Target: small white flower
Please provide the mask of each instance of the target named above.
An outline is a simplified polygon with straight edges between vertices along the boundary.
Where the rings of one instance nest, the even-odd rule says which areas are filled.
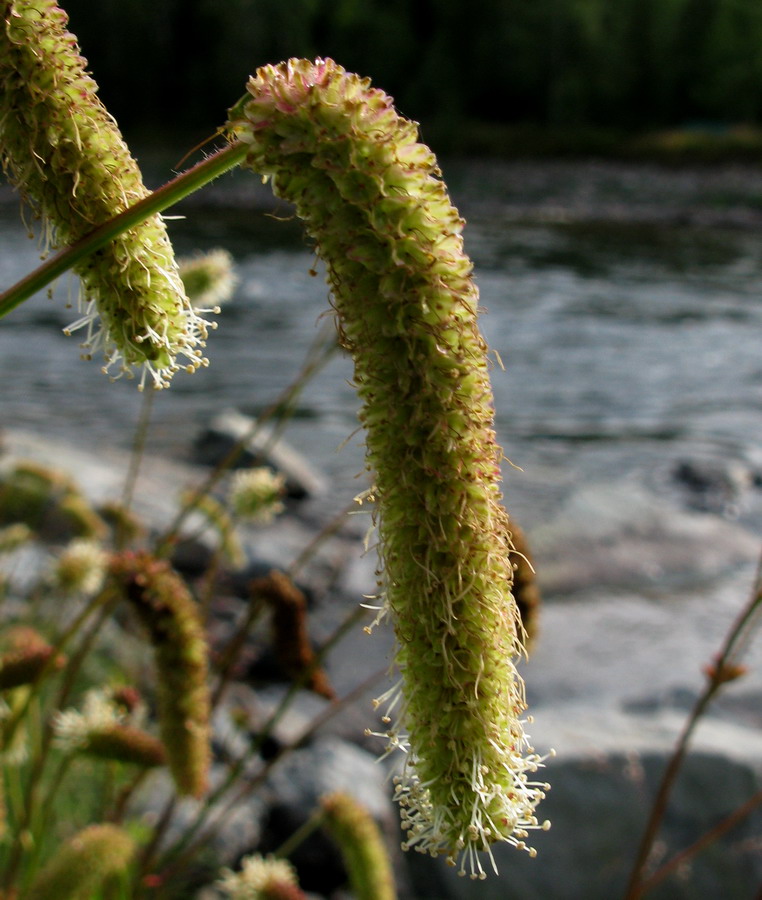
[[[178,260],[179,273],[192,306],[195,310],[203,312],[218,312],[218,307],[231,299],[237,283],[232,257],[228,251],[219,248],[206,253]]]
[[[58,588],[67,592],[93,596],[101,587],[105,577],[108,555],[95,540],[79,538],[71,541],[56,561],[54,573],[54,582]]]
[[[91,734],[122,723],[125,717],[124,713],[116,706],[111,693],[99,688],[90,690],[85,694],[81,711],[73,708],[57,712],[54,717],[53,724],[56,746],[67,752],[72,752],[86,745]]]
[[[285,508],[280,500],[285,490],[285,480],[282,475],[274,473],[268,467],[261,467],[237,471],[233,476],[230,487],[229,499],[234,511],[239,517],[262,523],[270,521]]]
[[[222,869],[222,879],[216,884],[233,900],[261,900],[265,892],[278,885],[298,885],[294,869],[288,861],[270,856],[265,858],[256,854],[243,858],[241,871],[236,873],[229,869]]]

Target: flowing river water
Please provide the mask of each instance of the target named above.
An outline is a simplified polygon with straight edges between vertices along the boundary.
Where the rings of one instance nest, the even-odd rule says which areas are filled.
[[[443,166],[453,198],[467,221],[466,241],[481,292],[483,333],[505,366],[493,366],[497,432],[514,467],[504,466],[506,505],[528,532],[544,599],[539,640],[526,669],[534,746],[559,750],[547,773],[553,789],[541,808],[554,827],[537,842],[542,860],[496,852],[505,879],[474,884],[480,897],[555,897],[608,897],[619,895],[645,806],[639,752],[647,762],[666,753],[703,678],[700,667],[714,655],[749,590],[762,524],[762,168],[675,169],[588,162],[462,162]],[[189,460],[198,430],[226,406],[256,414],[270,405],[294,379],[322,329],[331,334],[328,290],[298,224],[254,177],[227,176],[179,209],[186,218],[169,224],[179,254],[225,246],[235,257],[239,284],[208,344],[209,367],[189,376],[178,374],[170,390],[154,394],[149,450],[172,458]],[[0,328],[1,428],[30,430],[94,450],[130,447],[144,400],[132,381],[109,382],[61,330],[77,316],[65,303],[72,284],[63,278],[53,295],[34,297],[4,319]],[[693,822],[717,822],[748,799],[750,767],[757,766],[761,687],[757,646],[747,648],[750,671],[695,740],[703,751],[679,804],[679,828],[666,834],[664,846],[686,847],[699,833]],[[285,438],[332,477],[336,507],[364,488],[362,451],[350,360],[337,352],[298,397]],[[759,882],[753,825],[711,858],[674,896],[728,896],[730,872],[747,896]],[[392,634],[352,635],[329,660],[331,680],[342,695],[356,686],[359,674],[388,665]],[[19,221],[17,200],[0,189],[0,284],[10,284],[35,266],[37,251]],[[342,584],[352,603],[373,588],[372,555],[348,563]],[[427,866],[418,877],[421,897],[471,897],[466,878],[450,893]],[[345,616],[341,602],[312,610],[312,628],[324,636]],[[256,538],[268,565],[289,525]]]
[[[453,198],[467,220],[466,246],[474,261],[484,312],[482,330],[506,368],[493,367],[498,434],[510,459],[522,472],[506,468],[507,505],[530,525],[551,514],[569,492],[583,483],[629,481],[660,491],[678,489],[675,476],[692,460],[719,466],[755,490],[762,464],[762,171],[739,168],[676,170],[597,163],[455,163],[444,167]],[[181,209],[186,219],[171,222],[171,233],[180,254],[223,246],[234,254],[239,282],[234,299],[224,308],[207,347],[211,365],[193,376],[177,375],[171,389],[155,396],[149,449],[186,459],[198,429],[224,406],[255,413],[268,406],[298,373],[305,355],[328,318],[328,292],[322,275],[310,274],[316,261],[289,211],[250,176],[227,176]],[[109,382],[96,363],[79,360],[77,338],[65,338],[61,329],[77,316],[65,300],[75,290],[66,278],[59,280],[52,299],[40,294],[7,316],[0,329],[0,365],[3,374],[2,423],[96,446],[130,446],[142,400],[132,381]],[[360,436],[341,446],[357,427],[350,359],[337,353],[300,395],[286,438],[334,477],[349,498],[363,461]],[[0,196],[0,283],[7,286],[34,266],[38,252],[19,221],[17,201],[8,190]],[[724,513],[762,523],[756,504],[734,506],[731,483]]]

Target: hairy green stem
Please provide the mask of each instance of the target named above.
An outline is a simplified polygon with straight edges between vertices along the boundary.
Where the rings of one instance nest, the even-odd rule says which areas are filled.
[[[97,228],[71,246],[59,251],[31,273],[8,289],[0,294],[0,317],[4,316],[38,291],[44,288],[77,263],[125,231],[156,214],[169,208],[216,178],[240,164],[245,157],[247,149],[244,145],[234,143],[208,157],[110,220]]]

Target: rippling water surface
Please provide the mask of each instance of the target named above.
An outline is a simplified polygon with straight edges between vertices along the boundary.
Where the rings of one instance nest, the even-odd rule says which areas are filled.
[[[696,173],[685,194],[685,174],[621,168],[481,166],[452,166],[454,200],[468,219],[466,246],[474,260],[484,308],[483,330],[506,367],[494,369],[498,432],[508,455],[525,473],[506,472],[509,503],[530,523],[553,508],[565,493],[585,481],[629,479],[665,486],[676,463],[687,458],[735,460],[762,471],[762,228],[757,227],[760,175],[735,175],[725,184]],[[260,199],[249,209],[232,184],[213,195],[212,205],[187,207],[187,219],[170,225],[179,252],[225,246],[235,255],[240,283],[234,300],[224,309],[207,348],[211,366],[193,376],[178,375],[171,389],[156,396],[150,448],[184,458],[198,428],[222,407],[234,406],[254,413],[266,407],[291,382],[327,319],[328,295],[322,275],[309,275],[315,261],[295,224],[264,216],[268,209],[282,216],[288,212]],[[53,299],[38,295],[8,316],[0,329],[3,423],[93,444],[129,445],[142,401],[133,381],[110,384],[95,364],[79,360],[76,339],[63,337],[60,329],[77,316],[65,307],[68,283],[60,281]],[[357,426],[350,360],[337,354],[301,395],[287,437],[350,490],[363,455],[357,438],[337,450]],[[33,267],[37,256],[11,201],[0,205],[0,283],[8,284]]]

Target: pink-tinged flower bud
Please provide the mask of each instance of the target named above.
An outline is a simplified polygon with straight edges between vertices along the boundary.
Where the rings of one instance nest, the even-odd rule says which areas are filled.
[[[340,849],[352,891],[357,900],[395,900],[396,892],[391,864],[378,826],[365,808],[349,795],[341,792],[335,792],[321,798],[320,804],[324,815],[325,826]]]
[[[210,698],[207,678],[208,666],[208,649],[198,608],[181,577],[164,561],[156,559],[145,553],[127,552],[113,558],[110,569],[115,582],[135,610],[147,632],[154,651],[157,671],[157,693],[160,731],[171,773],[179,792],[199,797],[206,790],[210,756]]]
[[[43,220],[46,241],[55,247],[72,244],[148,194],[138,167],[124,143],[116,124],[96,95],[97,85],[87,72],[74,36],[66,30],[68,16],[51,0],[0,0],[0,162],[22,197]],[[143,366],[142,386],[148,375],[155,387],[164,387],[181,366],[192,371],[207,362],[201,354],[210,324],[194,312],[185,294],[162,217],[155,216],[118,237],[74,267],[81,279],[80,317],[67,331],[85,329],[84,355],[104,354],[104,372],[117,365],[119,374]]]
[[[27,626],[13,626],[0,636],[0,690],[8,690],[34,681],[46,667],[50,666],[53,649],[36,630]],[[60,669],[65,663],[65,657],[57,655],[52,663],[53,670]]]
[[[510,527],[501,502],[500,469],[502,454],[493,430],[493,404],[485,343],[477,327],[478,294],[461,237],[463,221],[450,201],[431,150],[417,142],[417,126],[395,114],[390,97],[328,60],[293,60],[261,68],[248,84],[249,95],[230,112],[229,134],[249,147],[246,165],[270,179],[275,194],[294,203],[325,262],[343,344],[352,352],[367,438],[367,463],[375,478],[385,608],[392,616],[399,644],[396,661],[402,676],[401,695],[396,697],[398,724],[388,724],[388,744],[409,750],[396,790],[408,836],[404,846],[461,860],[475,878],[485,876],[478,854],[500,841],[522,847],[529,830],[540,827],[534,812],[547,787],[531,780],[542,760],[531,749],[523,729],[524,689],[515,665],[523,652],[523,634],[511,588]]]
[[[29,892],[24,894],[27,900],[78,900],[95,896],[99,889],[110,880],[124,873],[131,862],[135,851],[134,841],[124,830],[114,825],[102,824],[90,826],[77,834],[59,848],[53,857],[43,868],[35,879]]]

